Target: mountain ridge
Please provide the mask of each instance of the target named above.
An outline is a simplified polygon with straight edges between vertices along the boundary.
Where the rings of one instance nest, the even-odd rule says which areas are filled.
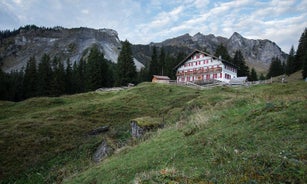
[[[82,58],[86,58],[91,47],[95,45],[102,51],[106,59],[110,60],[116,64],[121,47],[121,42],[116,31],[111,29],[95,29],[83,27],[77,28],[65,28],[61,27],[47,28],[41,28],[34,26],[25,26],[15,31],[13,35],[5,37],[1,34],[0,59],[1,68],[7,72],[15,70],[19,70],[26,66],[27,62],[31,56],[35,56],[38,62],[42,55],[46,53],[52,57],[57,55],[63,61],[68,59],[72,62],[77,62]],[[235,31],[232,36],[228,38],[211,34],[205,35],[199,32],[192,36],[188,33],[175,37],[167,39],[161,42],[145,44],[132,44],[132,49],[135,63],[138,69],[149,63],[151,59],[152,51],[153,46],[165,48],[166,52],[172,55],[181,52],[187,54],[196,49],[205,50],[213,55],[218,46],[222,44],[227,48],[229,55],[233,57],[236,50],[240,49],[247,63],[250,67],[255,67],[261,71],[266,71],[270,65],[272,57],[278,57],[283,61],[287,59],[287,54],[283,52],[277,44],[267,39],[249,39],[244,37]]]
[[[235,51],[240,50],[242,53],[248,65],[252,67],[256,66],[258,69],[263,71],[268,69],[271,62],[272,57],[278,57],[282,62],[286,61],[287,56],[276,43],[270,40],[266,39],[249,39],[244,37],[237,32],[234,32],[231,37],[228,38],[220,36],[216,36],[212,34],[205,35],[199,32],[192,36],[187,33],[173,38],[167,39],[164,41],[156,43],[151,43],[152,46],[163,47],[169,46],[173,47],[175,46],[180,47],[184,47],[188,48],[192,50],[196,49],[205,50],[213,55],[216,49],[220,44],[226,47],[230,56],[233,57],[235,53]]]

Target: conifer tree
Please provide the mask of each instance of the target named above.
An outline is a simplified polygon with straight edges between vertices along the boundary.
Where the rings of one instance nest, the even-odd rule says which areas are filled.
[[[121,86],[122,85],[126,85],[129,83],[135,83],[137,79],[137,77],[136,66],[135,66],[132,54],[131,44],[127,40],[123,42],[121,51],[118,58],[117,67],[117,85]]]
[[[237,74],[238,77],[244,76],[248,76],[249,74],[249,69],[245,62],[244,58],[240,50],[236,51],[234,56],[233,63],[238,67]]]
[[[104,58],[103,54],[99,51],[97,47],[93,47],[88,57],[88,60],[86,66],[86,86],[87,90],[95,90],[99,88],[107,86],[107,85],[108,66],[105,59]]]
[[[273,57],[270,65],[268,75],[267,73],[267,78],[278,76],[284,73],[284,69],[280,60],[278,57]]]
[[[71,94],[73,93],[72,78],[72,69],[71,64],[69,59],[67,59],[66,62],[65,78],[65,93],[67,94]]]
[[[65,93],[65,71],[64,66],[58,57],[54,57],[52,63],[53,67],[52,68],[52,75],[51,86],[51,90],[50,95],[53,96],[58,96]]]
[[[303,68],[302,75],[303,79],[306,79],[307,77],[307,57],[306,57],[303,62]]]
[[[51,83],[53,75],[53,74],[50,61],[50,57],[48,54],[44,54],[41,59],[41,61],[38,66],[38,95],[41,96],[47,96],[51,95]]]
[[[152,52],[151,61],[149,67],[149,79],[150,81],[153,75],[158,75],[159,73],[158,59],[157,50],[157,49],[154,45],[153,48]]]
[[[164,75],[165,71],[165,64],[166,56],[163,46],[160,51],[159,59],[158,64],[159,70],[158,74],[160,75]]]
[[[259,77],[259,80],[265,80],[266,79],[264,75],[263,74],[262,72]]]
[[[306,60],[307,56],[307,28],[305,28],[305,29],[301,36],[299,40],[299,42],[297,50],[295,57],[294,67],[294,71],[298,71],[298,70],[302,69],[304,61]]]
[[[224,45],[220,44],[217,48],[215,52],[214,56],[219,57],[221,56],[223,60],[225,60],[232,63],[232,59],[230,55],[228,53],[227,49]]]
[[[257,81],[258,79],[257,73],[255,69],[253,68],[252,67],[249,77],[250,75],[249,80],[250,81]]]
[[[295,65],[294,67],[295,61],[295,51],[293,45],[290,50],[289,55],[286,62],[285,71],[286,74],[289,75],[295,72]]]
[[[25,71],[24,80],[24,94],[25,98],[33,97],[37,95],[37,80],[38,82],[37,70],[36,61],[35,57],[30,57],[30,58],[27,63]]]
[[[7,99],[8,94],[7,89],[6,74],[3,72],[1,68],[0,69],[0,100],[7,100]]]

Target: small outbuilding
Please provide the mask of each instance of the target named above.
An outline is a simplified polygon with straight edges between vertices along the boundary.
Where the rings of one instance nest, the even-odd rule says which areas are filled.
[[[230,79],[229,84],[232,85],[242,85],[246,84],[247,80],[247,79],[246,75],[245,77],[239,77]]]
[[[170,78],[167,76],[165,76],[153,75],[152,82],[155,83],[169,83],[170,82]]]

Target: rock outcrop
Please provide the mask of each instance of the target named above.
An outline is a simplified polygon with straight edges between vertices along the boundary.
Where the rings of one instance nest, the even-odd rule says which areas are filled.
[[[95,153],[94,153],[92,158],[94,162],[99,162],[105,158],[110,155],[114,152],[114,149],[110,146],[108,144],[105,140],[103,140],[96,150]]]
[[[131,136],[134,138],[141,138],[145,133],[150,131],[155,130],[158,128],[163,128],[164,126],[163,122],[160,122],[157,118],[145,117],[140,117],[142,118],[137,118],[130,121],[131,131]]]

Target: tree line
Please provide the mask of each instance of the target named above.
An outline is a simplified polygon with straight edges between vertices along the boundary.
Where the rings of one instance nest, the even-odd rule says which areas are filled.
[[[105,59],[103,53],[96,47],[91,48],[88,57],[72,64],[70,60],[67,60],[64,65],[60,58],[56,57],[51,58],[48,54],[44,54],[38,62],[34,56],[29,59],[26,66],[23,70],[5,73],[0,69],[0,100],[20,101],[30,97],[43,96],[57,96],[65,94],[69,94],[80,93],[95,90],[102,87],[124,86],[130,83],[137,83],[151,80],[153,75],[164,75],[168,76],[172,79],[176,79],[176,72],[173,68],[186,57],[186,53],[179,52],[175,54],[165,52],[164,48],[152,47],[152,52],[151,61],[138,71],[136,69],[133,58],[131,45],[127,40],[122,43],[122,47],[116,64]],[[223,45],[219,45],[214,55],[217,57],[221,56],[225,60],[232,63],[238,67],[237,76],[247,76],[249,81],[263,80],[272,77],[284,74],[289,75],[299,70],[303,69],[303,78],[307,78],[307,30],[306,27],[300,39],[296,53],[292,45],[292,47],[286,62],[281,62],[278,57],[273,57],[267,75],[260,74],[259,76],[254,68],[249,69],[240,50],[236,51],[234,57],[229,56],[227,49]]]
[[[288,75],[289,75],[296,72],[300,70],[302,70],[302,76],[304,80],[307,76],[307,28],[305,28],[305,29],[301,36],[299,40],[298,47],[296,53],[294,47],[292,46],[289,52],[288,58],[287,58],[286,62],[281,62],[279,58],[277,57],[273,57],[268,71],[267,78],[278,76],[283,74]]]
[[[33,56],[29,58],[25,68],[19,71],[13,71],[9,73],[6,73],[0,70],[0,100],[19,101],[32,97],[45,96],[59,96],[65,94],[72,94],[86,92],[95,90],[99,88],[119,86],[127,86],[130,82],[134,84],[145,81],[150,81],[153,75],[167,75],[174,79],[175,79],[175,72],[173,69],[177,64],[178,58],[180,62],[184,56],[184,53],[179,54],[177,58],[165,53],[162,48],[159,53],[157,48],[154,47],[153,52],[153,61],[137,72],[132,53],[131,45],[127,40],[122,43],[122,47],[116,64],[110,61],[105,59],[103,54],[96,46],[92,47],[87,58],[85,59],[81,59],[77,62],[72,63],[69,59],[63,63],[59,57],[55,57],[51,58],[49,54],[45,54],[38,60]]]

